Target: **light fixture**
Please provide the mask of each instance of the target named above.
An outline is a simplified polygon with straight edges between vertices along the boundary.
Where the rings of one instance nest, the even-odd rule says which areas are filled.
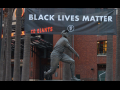
[[[92,67],[91,70],[94,70]]]

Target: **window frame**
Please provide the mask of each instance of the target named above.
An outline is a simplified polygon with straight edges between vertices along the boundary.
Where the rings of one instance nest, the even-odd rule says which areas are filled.
[[[98,56],[106,56],[107,54],[107,40],[102,40],[100,41],[97,41],[97,57]],[[98,43],[98,42],[101,43],[99,44]],[[102,45],[101,42],[103,43]],[[106,50],[105,51],[105,49],[106,49]]]

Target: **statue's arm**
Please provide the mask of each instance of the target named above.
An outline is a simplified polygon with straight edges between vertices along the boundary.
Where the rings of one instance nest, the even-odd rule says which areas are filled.
[[[65,47],[69,49],[70,51],[76,55],[77,55],[77,52],[73,49],[68,41],[69,40],[65,40]]]

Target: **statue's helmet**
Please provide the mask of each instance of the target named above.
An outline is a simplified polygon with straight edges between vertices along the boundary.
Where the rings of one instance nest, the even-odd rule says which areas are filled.
[[[61,32],[62,36],[67,38],[68,36],[68,32],[70,31],[66,30],[64,30]]]

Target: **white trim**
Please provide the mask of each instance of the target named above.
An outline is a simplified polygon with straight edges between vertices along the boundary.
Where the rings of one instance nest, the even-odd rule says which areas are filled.
[[[96,55],[99,56],[108,56],[106,55]]]

